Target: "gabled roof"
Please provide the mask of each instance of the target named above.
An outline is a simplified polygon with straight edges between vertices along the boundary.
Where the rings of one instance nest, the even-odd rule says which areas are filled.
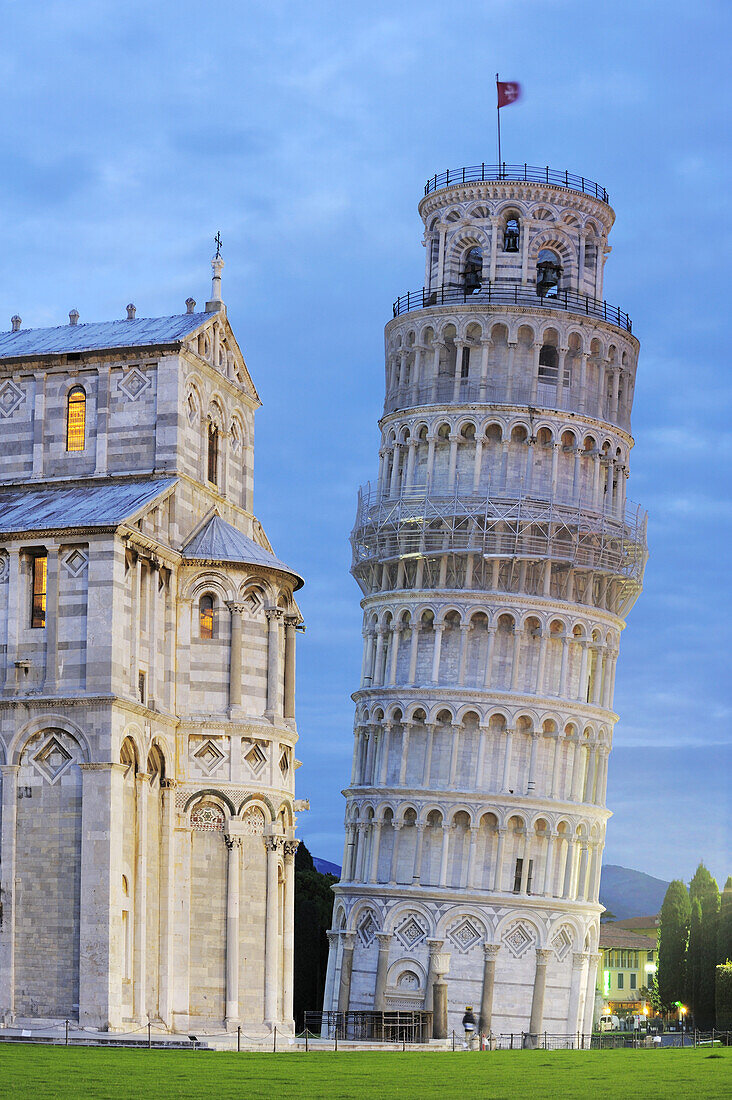
[[[212,318],[213,314],[201,312],[160,318],[145,318],[58,326],[50,328],[21,329],[16,332],[0,332],[0,359],[30,356],[60,354],[117,348],[174,344],[184,339],[206,322]]]
[[[617,929],[632,930],[644,931],[642,930],[657,928],[660,924],[660,914],[655,915],[626,918],[607,922]]]
[[[300,588],[303,582],[299,575],[274,555],[238,530],[215,513],[200,529],[196,531],[182,547],[183,557],[187,560],[201,560],[213,562],[228,562],[252,565],[257,565],[287,573],[297,579],[296,588]]]
[[[140,481],[128,479],[106,479],[100,483],[76,482],[68,484],[0,488],[0,534],[43,531],[53,529],[116,527],[122,522],[135,520],[155,498],[164,494],[176,484],[176,478],[159,478]]]

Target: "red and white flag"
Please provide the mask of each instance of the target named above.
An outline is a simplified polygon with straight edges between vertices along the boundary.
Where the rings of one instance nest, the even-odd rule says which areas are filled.
[[[520,98],[521,92],[521,87],[519,83],[515,82],[505,82],[497,81],[498,108],[514,103]]]

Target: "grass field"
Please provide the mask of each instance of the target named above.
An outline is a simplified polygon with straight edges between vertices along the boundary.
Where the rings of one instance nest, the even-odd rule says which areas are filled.
[[[59,1097],[171,1099],[206,1096],[220,1100],[241,1096],[249,1100],[291,1100],[317,1100],[326,1096],[342,1100],[390,1100],[391,1096],[424,1100],[457,1098],[469,1100],[561,1100],[619,1098],[646,1100],[671,1097],[718,1100],[732,1097],[732,1049],[648,1050],[464,1053],[364,1053],[254,1054],[148,1051],[116,1049],[46,1047],[0,1044],[0,1097],[20,1097],[36,1100]]]

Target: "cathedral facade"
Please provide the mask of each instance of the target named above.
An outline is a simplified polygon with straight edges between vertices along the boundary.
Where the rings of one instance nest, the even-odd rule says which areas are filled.
[[[293,900],[296,802],[295,641],[301,618],[294,596],[302,579],[276,557],[252,509],[254,417],[260,403],[220,298],[222,260],[216,256],[211,300],[201,312],[189,298],[185,314],[140,320],[131,304],[124,320],[82,325],[75,310],[62,328],[24,329],[18,316],[0,340],[0,862],[0,1021],[64,1020],[99,1029],[128,1030],[150,1022],[169,1031],[234,1029],[254,1036],[292,1027]]]
[[[592,1029],[598,951],[600,866],[607,818],[606,778],[614,724],[613,693],[620,632],[640,589],[646,557],[645,514],[625,498],[638,345],[627,314],[603,301],[603,273],[614,216],[604,189],[584,178],[543,169],[480,165],[429,179],[420,206],[426,252],[424,286],[397,299],[386,332],[386,389],[377,480],[360,490],[351,569],[363,593],[364,645],[361,683],[357,691],[353,768],[348,789],[343,873],[336,895],[324,1008],[330,1010],[434,1009],[436,1037],[456,1028],[469,1004],[485,1032],[523,1034],[532,1046],[541,1032],[570,1037]]]

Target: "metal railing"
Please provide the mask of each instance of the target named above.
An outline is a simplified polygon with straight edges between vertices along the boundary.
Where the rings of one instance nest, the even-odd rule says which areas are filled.
[[[548,167],[508,164],[482,164],[452,170],[447,170],[428,179],[424,189],[425,196],[448,187],[471,182],[513,181],[552,184],[589,195],[609,205],[609,197],[605,188],[590,180],[572,173],[553,170]]]
[[[394,388],[387,393],[384,404],[384,415],[399,410],[436,404],[470,405],[481,404],[531,405],[537,408],[545,408],[582,414],[614,424],[624,429],[630,430],[630,421],[624,401],[618,411],[617,406],[600,386],[587,384],[583,387],[572,382],[568,385],[539,382],[535,387],[518,379],[512,380],[510,393],[507,381],[487,379],[483,382],[462,378],[443,376],[417,386],[408,383]]]
[[[556,294],[538,296],[535,286],[530,285],[492,282],[485,280],[479,287],[471,291],[459,285],[445,284],[431,288],[426,288],[400,295],[393,304],[393,318],[409,312],[444,305],[467,304],[474,308],[493,306],[511,305],[536,307],[564,311],[595,318],[632,332],[632,323],[627,313],[601,300],[574,291],[559,289]]]
[[[304,1011],[304,1030],[312,1035],[331,1040],[407,1043],[426,1043],[432,1036],[432,1012],[421,1010],[388,1010],[384,1011]]]

